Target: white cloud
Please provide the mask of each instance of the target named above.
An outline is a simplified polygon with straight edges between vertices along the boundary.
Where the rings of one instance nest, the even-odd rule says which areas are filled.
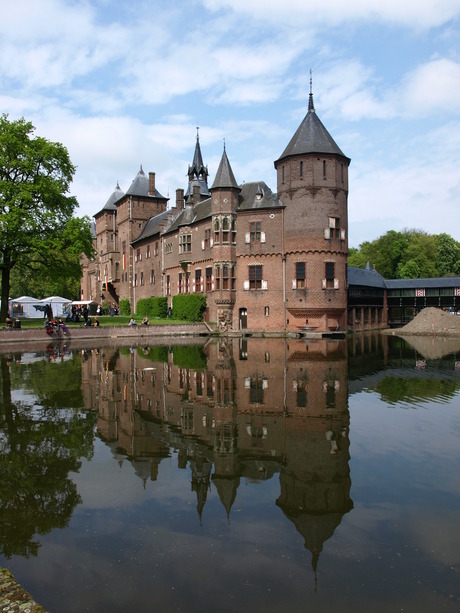
[[[418,66],[404,78],[401,100],[402,107],[408,115],[426,116],[435,112],[449,112],[458,114],[460,110],[460,63],[446,58],[439,58]]]
[[[438,26],[458,16],[460,12],[460,8],[457,0],[425,0],[421,2],[417,0],[387,0],[383,2],[379,0],[350,0],[346,3],[341,0],[310,0],[302,4],[297,0],[285,0],[281,3],[275,0],[204,0],[204,5],[210,10],[216,11],[226,9],[248,14],[261,19],[293,23],[308,22],[313,25],[326,23],[330,26],[354,20],[387,22],[392,25],[400,25],[410,28],[429,28]]]

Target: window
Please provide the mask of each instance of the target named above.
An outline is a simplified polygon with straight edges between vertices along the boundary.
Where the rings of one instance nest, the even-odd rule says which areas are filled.
[[[140,274],[140,285],[143,286],[144,284],[144,274],[142,271]]]
[[[231,289],[234,290],[236,289],[236,265],[234,264],[231,268],[232,277],[231,280]]]
[[[227,290],[229,289],[229,266],[225,263],[222,267],[222,289]]]
[[[178,280],[178,293],[180,294],[185,293],[184,290],[184,286],[185,276],[183,273],[179,273]]]
[[[205,272],[206,274],[206,292],[208,292],[212,291],[212,269],[211,267],[207,267]]]
[[[255,377],[250,379],[250,403],[255,404],[263,404],[263,395],[264,397],[263,388],[263,382],[262,378]]]
[[[172,253],[172,247],[173,247],[172,243],[167,243],[169,244],[165,244],[165,254],[169,254]]]
[[[269,306],[265,306],[264,313],[266,318],[267,317],[269,316]]]
[[[261,289],[262,285],[262,265],[249,265],[249,289]]]
[[[305,288],[306,284],[306,277],[305,262],[296,262],[296,274],[295,285],[296,289],[300,289]]]
[[[232,242],[235,243],[236,241],[236,222],[235,218],[233,218],[231,224],[232,238]]]
[[[179,236],[179,254],[187,253],[191,252],[191,234],[183,234]]]
[[[215,286],[218,291],[220,288],[220,266],[216,266],[215,273]]]
[[[216,218],[214,221],[214,242],[219,242],[220,234],[220,226],[219,219]]]
[[[209,229],[205,229],[204,248],[206,249],[210,247],[211,231],[210,227]]]
[[[157,256],[158,256],[159,250],[159,245],[158,241],[156,241],[154,247],[154,255]]]
[[[196,269],[195,272],[195,292],[197,293],[201,293],[202,289],[202,284],[201,269]]]
[[[330,238],[341,238],[340,219],[340,218],[333,217],[329,217],[328,219],[329,225],[329,232]]]
[[[300,161],[300,176],[302,179],[303,175],[303,161]]]
[[[155,277],[154,270],[152,267],[150,274],[150,282],[151,284],[155,284]]]
[[[326,262],[325,265],[325,272],[326,288],[330,289],[334,289],[335,267],[335,263],[333,262]]]
[[[256,242],[260,242],[261,238],[261,223],[262,222],[259,221],[255,222],[251,222],[250,225],[250,241],[251,243]]]
[[[229,236],[230,224],[229,219],[228,217],[224,217],[222,221],[222,242],[229,242]]]
[[[151,255],[150,244],[148,244],[146,248],[146,257],[147,259],[151,257]]]
[[[324,159],[323,164],[323,178],[326,179],[326,162]]]
[[[171,294],[171,286],[170,277],[171,276],[167,275],[166,280],[166,295],[170,296]]]

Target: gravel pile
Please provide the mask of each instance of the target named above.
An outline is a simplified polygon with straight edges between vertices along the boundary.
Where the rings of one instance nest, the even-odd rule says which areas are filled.
[[[460,316],[455,315],[437,308],[431,307],[427,307],[421,311],[413,320],[403,327],[398,330],[398,334],[431,335],[444,336],[460,336]]]

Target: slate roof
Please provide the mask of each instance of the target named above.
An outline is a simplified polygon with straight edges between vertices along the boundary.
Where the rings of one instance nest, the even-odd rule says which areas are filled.
[[[222,156],[216,175],[214,182],[211,189],[224,188],[235,188],[239,189],[239,187],[234,176],[233,172],[224,147],[224,150]]]
[[[155,216],[150,218],[147,222],[138,238],[133,241],[132,240],[132,244],[145,239],[159,234],[171,211],[165,211]]]
[[[460,277],[443,277],[439,278],[429,278],[407,279],[394,279],[386,280],[386,285],[388,289],[395,289],[428,288],[453,287],[460,287]]]
[[[124,196],[124,193],[117,182],[116,188],[112,193],[104,206],[95,216],[95,217],[104,212],[111,211],[117,211],[116,202]]]
[[[185,194],[185,199],[189,196],[193,195],[193,185],[199,185],[200,189],[200,196],[210,196],[209,188],[207,183],[208,171],[203,162],[198,134],[197,133],[197,138],[194,156],[191,167],[189,165],[188,172],[189,182],[187,190]]]
[[[384,277],[374,269],[367,267],[365,269],[349,266],[347,268],[347,278],[349,286],[350,285],[370,287],[385,288],[386,284]]]
[[[280,157],[275,163],[275,165],[285,158],[296,155],[311,154],[327,154],[338,155],[350,161],[341,150],[316,114],[313,102],[313,94],[310,92],[308,111],[306,115],[292,138]]]
[[[241,186],[241,191],[239,195],[239,210],[263,209],[268,208],[277,208],[283,206],[278,198],[264,182],[251,182],[245,183]]]
[[[131,184],[125,195],[129,196],[152,197],[149,193],[149,178],[144,172],[142,166],[134,179]],[[168,199],[161,195],[155,187],[155,193],[153,197],[157,198]]]
[[[385,288],[390,289],[444,288],[451,287],[460,287],[460,277],[423,278],[415,279],[386,279],[379,273],[368,265],[365,269],[349,266],[347,267],[348,285]]]

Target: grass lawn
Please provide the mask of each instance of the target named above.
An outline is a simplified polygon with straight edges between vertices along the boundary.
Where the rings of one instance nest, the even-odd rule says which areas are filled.
[[[100,326],[128,326],[131,317],[133,317],[137,324],[140,325],[143,318],[140,316],[124,316],[119,315],[115,316],[110,316],[98,316]],[[44,328],[44,324],[45,320],[40,318],[34,319],[21,319],[21,329],[39,329]],[[172,325],[189,324],[190,322],[165,318],[166,319],[152,319],[150,321],[150,326]],[[77,327],[78,328],[82,327],[85,323],[83,319],[79,323],[71,322],[65,322],[70,329]],[[92,322],[94,323],[95,317],[91,315]]]

